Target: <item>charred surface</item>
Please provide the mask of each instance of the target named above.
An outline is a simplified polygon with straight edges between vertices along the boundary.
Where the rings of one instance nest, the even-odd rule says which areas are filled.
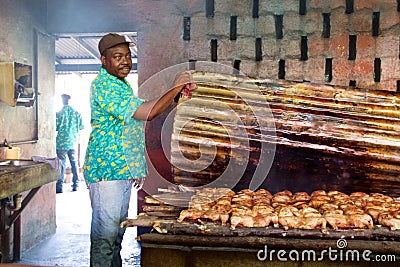
[[[247,189],[256,169],[263,164],[272,164],[270,171],[265,173],[264,181],[261,187],[274,192],[286,189],[294,191],[311,191],[319,189],[344,191],[382,192],[395,197],[400,196],[400,94],[393,92],[315,84],[265,80],[253,80],[235,76],[198,72],[194,76],[199,88],[193,92],[191,101],[180,101],[175,118],[171,158],[173,165],[174,183],[194,186],[207,184],[219,178],[227,169],[228,164],[232,161],[245,171],[232,179],[240,179],[234,190]],[[197,164],[203,155],[211,162],[202,170],[190,171],[189,164]]]

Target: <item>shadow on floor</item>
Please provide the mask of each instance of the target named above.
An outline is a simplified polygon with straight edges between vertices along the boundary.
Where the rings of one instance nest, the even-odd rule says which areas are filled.
[[[16,263],[40,266],[57,266],[80,267],[89,267],[89,262],[90,240],[89,238],[90,232],[91,210],[89,197],[87,188],[82,180],[77,192],[71,192],[71,184],[64,184],[64,193],[58,194],[56,198],[57,204],[57,227],[56,234],[42,242],[23,254],[21,260]],[[140,246],[136,239],[136,227],[131,227],[126,230],[123,241],[121,254],[123,261],[123,267],[140,267]],[[132,190],[132,197],[130,206],[129,217],[132,217],[136,214],[137,198]]]

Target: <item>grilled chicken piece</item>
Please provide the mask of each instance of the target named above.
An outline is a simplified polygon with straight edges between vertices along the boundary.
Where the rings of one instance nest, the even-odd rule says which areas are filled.
[[[272,197],[277,196],[288,196],[292,197],[293,196],[292,192],[288,190],[283,190],[285,191],[280,191],[272,195],[274,196]]]
[[[252,212],[252,208],[251,208],[247,206],[240,205],[239,203],[232,203],[231,207],[232,211],[232,213],[236,213],[243,214],[250,213]]]
[[[275,194],[272,199],[271,202],[273,203],[271,204],[274,208],[275,207],[282,205],[290,205],[292,202],[292,197],[290,195],[284,194]]]
[[[370,202],[377,201],[387,203],[393,203],[394,201],[395,200],[391,197],[380,193],[371,193],[370,196],[367,201]]]
[[[295,207],[300,210],[303,209],[309,208],[310,207],[307,202],[297,202],[290,205],[294,207]]]
[[[373,218],[374,222],[378,222],[378,218],[379,214],[387,212],[394,206],[394,203],[384,201],[384,199],[380,197],[376,198],[372,197],[369,197],[367,202],[366,203],[364,208],[365,212],[371,216]]]
[[[339,208],[339,206],[335,204],[331,203],[323,203],[323,204],[319,206],[319,209],[321,213],[323,213],[327,211],[338,210]]]
[[[193,195],[191,198],[191,202],[206,204],[213,202],[215,199],[212,198],[212,195],[208,196],[204,195]]]
[[[272,199],[273,195],[267,190],[263,189],[260,189],[256,191],[255,192],[253,196],[253,200],[256,197],[261,196],[265,197],[269,199]]]
[[[219,209],[212,207],[214,208],[205,212],[204,213],[201,218],[204,218],[209,219],[213,221],[221,221],[222,226],[223,225],[227,225],[226,224],[229,219],[229,216],[230,210],[225,209],[217,210]]]
[[[193,208],[195,206],[201,208],[203,207],[201,206],[213,206],[218,199],[230,199],[235,193],[231,190],[227,188],[204,188],[202,189],[197,191],[195,195],[193,195],[191,199],[190,204]]]
[[[285,230],[290,228],[307,229],[315,229],[320,228],[324,233],[326,230],[326,221],[319,212],[319,211],[311,207],[306,207],[300,210],[293,206],[287,206],[285,207],[281,207],[278,212],[279,223],[283,226]]]
[[[330,202],[332,198],[330,197],[332,196],[324,195],[315,195],[317,196],[312,196],[310,200],[310,201],[314,200],[318,200],[326,202]]]
[[[295,216],[279,216],[279,224],[286,230],[288,230],[290,228],[299,228],[299,227],[301,223],[301,217]]]
[[[363,198],[367,199],[369,196],[367,193],[363,192],[353,192],[350,194],[350,198],[358,198],[365,199]]]
[[[251,207],[253,206],[253,202],[252,195],[246,194],[242,193],[244,194],[238,194],[232,197],[232,203],[240,203],[240,205],[244,206]]]
[[[336,198],[332,197],[330,203],[332,203],[340,206],[341,205],[354,205],[354,202],[349,198]]]
[[[179,222],[183,222],[184,219],[196,220],[199,219],[203,216],[204,213],[205,212],[197,209],[189,209],[191,208],[184,210],[181,211],[180,215],[177,220]]]
[[[300,229],[321,229],[321,232],[326,233],[326,229],[327,223],[325,219],[325,218],[317,216],[315,217],[311,216],[309,217],[304,217],[304,221],[303,222],[300,226]]]
[[[340,214],[341,216],[343,213],[343,211],[339,209],[334,209],[336,210],[328,210],[323,213],[323,216],[326,217],[332,215]]]
[[[189,204],[189,208],[181,212],[179,217],[176,221],[181,222],[185,219],[196,220],[196,219],[205,218],[214,221],[220,220],[224,226],[229,219],[229,214],[231,211],[231,200],[234,193],[233,191],[227,188],[204,188],[197,191],[195,195],[193,195]]]
[[[252,196],[256,193],[255,192],[249,189],[244,189],[240,191],[236,194],[238,195],[242,195],[243,194],[247,195]]]
[[[271,206],[267,205],[256,205],[252,207],[253,216],[255,216],[260,215],[273,213],[275,210]]]
[[[349,217],[352,227],[352,228],[359,229],[367,228],[372,229],[374,226],[373,222],[372,217],[367,214],[354,214],[350,215],[346,215]]]
[[[217,195],[219,195],[229,197],[233,197],[235,194],[236,193],[232,190],[228,188],[219,188]]]
[[[399,203],[394,203],[396,202],[391,203],[378,201],[374,201],[372,202],[368,202],[365,208],[366,213],[372,216],[375,222],[378,222],[378,218],[380,214],[384,214],[392,212],[400,211],[400,207]]]
[[[279,223],[283,226],[286,231],[290,228],[305,229],[311,230],[309,229],[321,229],[322,232],[326,232],[326,221],[323,217],[319,216],[312,217],[298,216],[281,216],[283,217],[279,217]]]
[[[254,227],[266,227],[270,225],[272,223],[275,228],[279,227],[279,219],[277,214],[275,213],[271,213],[267,214],[261,214],[254,217]]]
[[[261,190],[256,191],[252,197],[253,203],[254,205],[263,204],[269,205],[271,204],[271,200],[273,196],[272,195],[269,191],[263,189],[259,189]]]
[[[255,199],[253,197],[253,204],[254,206],[261,205],[269,206],[271,205],[271,201],[267,198],[263,198]]]
[[[230,213],[232,211],[232,207],[230,203],[226,203],[228,204],[217,204],[210,209],[211,210],[216,212],[225,213]]]
[[[359,198],[361,199],[353,199],[355,198],[351,199],[351,200],[354,204],[355,205],[361,208],[364,208],[366,205],[367,204],[367,200],[365,199]]]
[[[192,196],[191,200],[189,203],[189,208],[191,208],[201,210],[207,210],[209,209],[215,204],[214,199],[211,198],[207,196],[193,195],[195,196]]]
[[[274,208],[278,206],[286,205],[290,205],[292,202],[292,196],[293,196],[291,192],[287,190],[283,190],[285,191],[281,191],[274,194],[271,200],[271,204]]]
[[[351,215],[339,214],[331,214],[333,213],[325,215],[325,218],[327,222],[334,230],[341,229],[357,229],[372,228],[374,227],[373,220],[371,216],[367,214],[355,214]]]
[[[372,207],[374,208],[378,208],[386,210],[387,209],[391,208],[394,204],[392,203],[385,202],[374,200],[376,201],[371,201],[367,202],[366,206],[365,207],[366,210]]]
[[[206,187],[201,189],[196,192],[196,195],[201,195],[212,196],[210,195],[217,196],[232,196],[236,193],[235,192],[228,188],[210,188]]]
[[[351,202],[351,200],[349,196],[345,194],[337,194],[333,195],[330,195],[331,199],[331,202],[337,203],[338,204]]]
[[[232,215],[230,221],[230,229],[234,230],[237,227],[235,226],[252,227],[254,226],[254,219],[252,216],[248,215],[242,215],[240,216],[236,215]]]
[[[331,197],[327,195],[314,195],[316,196],[312,196],[310,201],[309,204],[311,207],[318,208],[322,205],[330,202],[331,201]]]
[[[230,227],[233,231],[236,227],[236,226],[253,227],[254,223],[253,214],[252,210],[245,206],[243,207],[233,207],[232,210],[232,214],[230,220]]]
[[[313,191],[310,196],[313,197],[318,196],[322,196],[320,195],[326,196],[327,194],[325,190],[315,190],[317,191]]]
[[[355,205],[363,207],[365,206],[368,199],[370,197],[369,194],[362,192],[354,192],[350,194],[350,198],[354,203]]]
[[[274,227],[278,227],[279,226],[278,221],[278,215],[274,212],[274,208],[270,206],[262,205],[255,205],[257,206],[253,206],[252,210],[254,219],[254,227],[264,227],[269,226],[271,222],[273,223]]]
[[[296,192],[293,196],[293,202],[300,202],[298,201],[304,202],[308,202],[311,198],[307,192]]]
[[[400,212],[398,209],[397,211],[393,211],[380,214],[379,218],[378,216],[378,221],[383,218],[393,218],[400,219]]]
[[[201,218],[209,219],[213,221],[221,220],[219,219],[221,218],[220,215],[221,213],[215,210],[211,210],[213,209],[206,211],[202,214]]]
[[[386,212],[386,209],[384,207],[378,206],[371,206],[366,208],[365,207],[365,212],[368,214],[373,218],[374,222],[378,222],[378,217],[381,213]]]
[[[233,198],[226,196],[224,196],[216,200],[216,204],[214,205],[231,205],[231,199]]]
[[[307,217],[314,217],[316,216],[321,217],[321,216],[320,212],[316,209],[311,207],[304,207],[304,208],[299,210],[300,215]]]
[[[290,206],[285,206],[283,207],[282,207],[277,210],[279,218],[281,217],[292,216],[300,216],[300,212],[299,211],[296,207]]]
[[[400,230],[400,219],[394,218],[382,218],[380,222],[381,225],[386,226],[390,228],[390,230]]]
[[[229,220],[230,216],[230,214],[222,213],[224,214],[220,214],[221,225],[225,226]]]
[[[246,205],[241,205],[242,202],[232,205],[232,213],[230,221],[231,229],[235,229],[237,226],[250,227],[266,227],[273,223],[275,227],[278,227],[278,216],[274,213],[274,209],[268,205],[254,205],[251,209]]]
[[[335,230],[341,229],[350,228],[350,225],[348,220],[348,216],[341,214],[334,214],[330,213],[324,216],[328,224]]]
[[[335,190],[331,190],[327,192],[327,195],[331,196],[334,195],[339,194],[343,194],[339,191]]]
[[[242,206],[249,207],[247,208],[251,209],[253,205],[253,203],[250,199],[249,201],[245,201],[235,202],[232,201],[232,203],[236,204],[240,204]]]
[[[209,219],[213,221],[221,221],[221,224],[224,225],[228,222],[231,211],[232,213],[232,208],[231,201],[232,197],[227,195],[225,195],[216,200],[216,204],[209,210],[208,210],[204,213],[203,218]]]
[[[379,214],[378,219],[379,224],[386,226],[390,228],[390,230],[400,230],[400,211],[398,210],[396,211],[388,212]]]
[[[344,214],[347,215],[362,214],[366,214],[364,210],[363,209],[356,206],[351,206],[353,207],[347,207],[346,209],[342,209]]]
[[[344,210],[346,209],[357,208],[357,206],[355,206],[353,202],[350,201],[346,202],[339,202],[339,203],[334,201],[331,203],[338,205],[339,209]]]
[[[327,195],[334,199],[350,199],[350,196],[342,192],[334,190],[327,192]]]

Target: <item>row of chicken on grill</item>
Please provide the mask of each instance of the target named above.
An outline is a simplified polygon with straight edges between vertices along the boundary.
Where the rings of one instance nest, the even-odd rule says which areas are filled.
[[[238,226],[247,227],[282,227],[286,230],[290,228],[305,229],[319,229],[323,232],[327,232],[327,227],[334,229],[360,229],[373,228],[377,225],[387,226],[392,230],[400,230],[400,202],[396,202],[392,197],[379,193],[372,193],[354,192],[349,195],[339,191],[329,191],[321,190],[313,191],[310,195],[306,192],[299,192],[293,193],[287,190],[272,194],[268,190],[262,189],[255,191],[245,189],[237,193],[227,188],[205,188],[198,191],[192,197],[188,209],[182,210],[177,222],[182,222],[186,219],[191,220],[206,219],[214,221],[220,221],[223,226],[229,224],[232,230]]]

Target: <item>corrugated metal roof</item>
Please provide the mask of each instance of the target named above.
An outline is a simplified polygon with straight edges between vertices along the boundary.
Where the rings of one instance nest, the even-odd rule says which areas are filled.
[[[98,43],[105,33],[99,33],[89,34],[66,34],[58,37],[55,42],[56,66],[56,74],[73,72],[82,73],[90,73],[97,72],[101,65],[100,56],[98,49]],[[134,32],[123,32],[118,34],[124,35],[126,39],[137,42],[136,33]],[[137,50],[136,46],[131,48],[132,54],[133,62],[137,64]],[[132,68],[133,73],[137,71],[136,64],[134,64]]]

